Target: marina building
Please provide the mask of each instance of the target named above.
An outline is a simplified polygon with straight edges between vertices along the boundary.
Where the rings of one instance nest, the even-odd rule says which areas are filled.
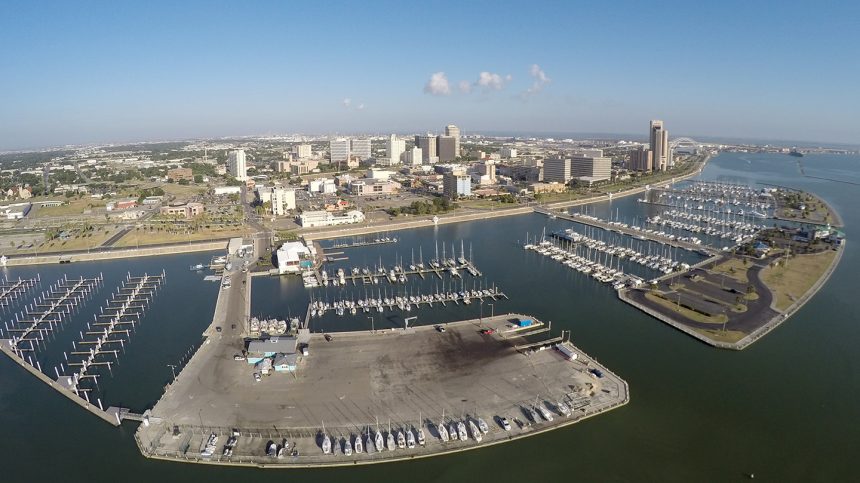
[[[276,255],[278,266],[278,270],[280,274],[287,273],[296,272],[313,267],[313,254],[307,246],[300,242],[286,242],[276,251]]]
[[[238,181],[245,181],[249,178],[247,176],[246,155],[243,149],[231,151],[228,155],[228,173]]]
[[[355,210],[351,210],[342,215],[336,215],[327,211],[304,211],[298,218],[299,224],[303,227],[323,227],[347,224],[361,223],[366,218],[361,211]]]

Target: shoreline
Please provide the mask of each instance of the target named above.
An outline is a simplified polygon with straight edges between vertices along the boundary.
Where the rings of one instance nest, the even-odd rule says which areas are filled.
[[[123,248],[91,252],[57,252],[41,255],[27,255],[8,257],[5,266],[9,267],[48,264],[59,264],[63,259],[72,262],[82,262],[131,258],[186,253],[212,251],[224,249],[228,240],[209,241],[162,245],[134,248]]]
[[[537,207],[551,210],[560,209],[618,199],[647,191],[646,186],[639,186],[622,191],[609,193],[576,200],[545,203],[530,203],[524,206],[514,207],[475,213],[464,213],[438,216],[438,222],[434,224],[431,217],[416,218],[412,221],[402,221],[398,222],[394,220],[376,225],[368,225],[351,228],[336,228],[314,231],[310,230],[306,232],[298,230],[297,235],[308,241],[328,240],[343,237],[363,235],[382,232],[398,231],[424,227],[525,214],[533,212]],[[647,185],[649,189],[673,184],[699,175],[712,157],[707,155],[698,167],[689,173],[653,184]]]

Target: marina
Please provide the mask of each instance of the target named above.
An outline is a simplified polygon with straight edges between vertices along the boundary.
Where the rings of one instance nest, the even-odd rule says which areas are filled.
[[[35,278],[11,280],[6,279],[0,280],[0,306],[4,307],[4,308],[14,304],[18,297],[22,295],[40,283],[40,278],[37,274]]]
[[[325,250],[333,250],[355,248],[375,245],[392,244],[398,241],[396,237],[391,237],[387,235],[383,236],[377,234],[370,238],[367,236],[357,236],[346,239],[334,239],[329,246],[322,248]]]

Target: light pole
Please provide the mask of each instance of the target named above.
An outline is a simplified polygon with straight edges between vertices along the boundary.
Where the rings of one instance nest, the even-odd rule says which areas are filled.
[[[175,383],[176,379],[176,375],[175,370],[176,366],[172,364],[167,364],[167,366],[169,366],[171,368],[173,376],[173,380]]]
[[[372,328],[372,332],[375,333],[374,322],[374,320],[373,316],[369,316],[368,318],[370,319]]]
[[[491,318],[494,318],[494,303],[488,303],[491,309]]]
[[[480,300],[480,313],[479,326],[482,325],[483,313],[483,305],[484,301],[482,297]]]

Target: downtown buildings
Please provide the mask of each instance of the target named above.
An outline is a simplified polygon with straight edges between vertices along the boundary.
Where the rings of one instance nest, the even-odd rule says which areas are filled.
[[[246,156],[244,150],[240,149],[229,152],[228,158],[228,174],[239,181],[245,181],[248,179],[247,175]]]

